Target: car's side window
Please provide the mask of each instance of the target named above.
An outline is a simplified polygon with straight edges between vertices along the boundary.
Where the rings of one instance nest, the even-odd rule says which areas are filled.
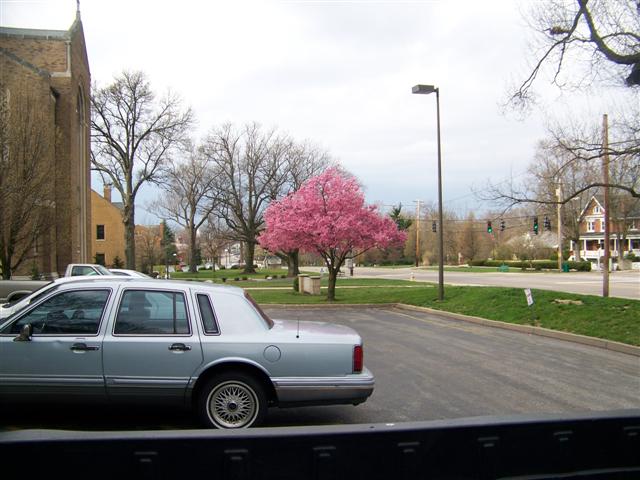
[[[67,291],[59,293],[41,304],[12,324],[8,333],[19,334],[24,325],[31,324],[33,328],[33,335],[45,334],[54,335],[96,335],[99,330],[100,321],[111,290],[104,289],[100,290],[89,290]]]
[[[208,296],[204,294],[197,294],[197,297],[200,315],[202,322],[205,334],[216,335],[220,333],[213,309],[210,300]]]
[[[118,311],[114,329],[114,335],[190,335],[190,330],[185,295],[181,292],[140,290],[125,290]]]
[[[84,266],[76,266],[71,269],[73,270],[72,271],[71,276],[93,275],[96,275],[96,272],[92,268]]]

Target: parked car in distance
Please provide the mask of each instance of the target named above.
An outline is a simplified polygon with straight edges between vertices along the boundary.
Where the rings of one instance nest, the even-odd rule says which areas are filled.
[[[77,276],[73,277],[61,277],[52,281],[43,281],[41,287],[14,301],[0,304],[0,320],[7,318],[14,313],[42,297],[56,288],[61,284],[79,280],[92,278],[94,276]]]
[[[158,403],[192,407],[206,427],[240,428],[258,425],[264,419],[268,407],[335,404],[358,404],[367,400],[374,390],[374,375],[364,366],[362,339],[352,328],[323,322],[300,322],[270,319],[241,288],[186,281],[164,281],[114,276],[95,277],[61,283],[0,323],[0,402],[65,402]]]
[[[0,280],[0,304],[17,301],[22,298],[29,295],[33,291],[38,289],[50,282],[43,280]]]
[[[132,277],[143,278],[152,278],[152,277],[144,273],[133,270],[127,269],[112,268],[108,270],[113,274],[116,275]]]
[[[113,275],[108,269],[101,265],[97,264],[68,264],[65,273],[64,277],[75,276],[105,275]]]

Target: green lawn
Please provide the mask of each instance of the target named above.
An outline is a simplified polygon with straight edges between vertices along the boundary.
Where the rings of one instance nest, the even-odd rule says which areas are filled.
[[[433,283],[413,282],[404,280],[370,279],[339,277],[336,290],[337,298],[334,304],[366,304],[399,303],[420,306],[518,324],[531,324],[533,320],[541,327],[617,341],[640,346],[640,301],[537,290],[533,290],[534,306],[528,308],[523,290],[497,287],[482,287],[446,286],[444,302],[437,301],[437,289]],[[323,295],[319,296],[304,295],[293,292],[291,278],[266,280],[264,275],[281,276],[286,270],[278,269],[245,276],[239,270],[202,271],[196,275],[188,273],[174,273],[173,278],[200,280],[212,280],[216,283],[222,283],[222,277],[227,278],[226,284],[250,289],[251,295],[261,304],[326,304],[327,275],[322,277]],[[580,300],[581,305],[555,303],[554,300]],[[471,267],[475,269],[497,271],[491,267]],[[245,281],[234,281],[244,276],[249,278]]]
[[[337,288],[337,304],[378,303],[403,303],[518,324],[531,324],[533,319],[541,327],[612,340],[634,345],[640,345],[640,301],[580,295],[542,290],[533,290],[534,306],[528,308],[523,290],[497,287],[466,287],[446,286],[444,302],[437,301],[437,289],[432,285],[414,284],[423,286],[416,288],[404,288],[400,286],[385,288]],[[325,296],[312,296],[295,293],[291,290],[251,290],[251,295],[261,304],[327,304]],[[582,305],[555,303],[556,299],[580,300]]]

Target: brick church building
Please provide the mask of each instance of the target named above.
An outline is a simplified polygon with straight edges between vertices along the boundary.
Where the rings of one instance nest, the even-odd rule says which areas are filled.
[[[26,253],[25,261],[13,272],[15,277],[28,276],[35,269],[49,278],[63,273],[67,263],[90,262],[91,244],[90,135],[90,72],[82,24],[79,12],[69,30],[43,30],[0,27],[0,85],[5,101],[9,102],[17,96],[10,93],[26,88],[33,92],[38,111],[44,112],[49,123],[50,147],[42,160],[53,166],[49,179],[51,190],[51,200],[40,206],[47,209],[47,227],[38,231],[37,238],[29,247],[21,249]]]

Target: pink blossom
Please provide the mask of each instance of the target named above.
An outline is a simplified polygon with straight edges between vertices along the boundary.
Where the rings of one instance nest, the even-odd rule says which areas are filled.
[[[264,214],[266,229],[259,238],[259,243],[265,248],[271,251],[290,251],[298,248],[303,251],[318,253],[324,258],[330,270],[339,268],[347,256],[353,256],[372,248],[383,248],[403,244],[407,234],[398,230],[396,224],[388,217],[381,215],[375,206],[369,206],[365,204],[364,196],[355,179],[347,176],[337,168],[332,168],[307,181],[300,189],[281,200],[271,204]]]

